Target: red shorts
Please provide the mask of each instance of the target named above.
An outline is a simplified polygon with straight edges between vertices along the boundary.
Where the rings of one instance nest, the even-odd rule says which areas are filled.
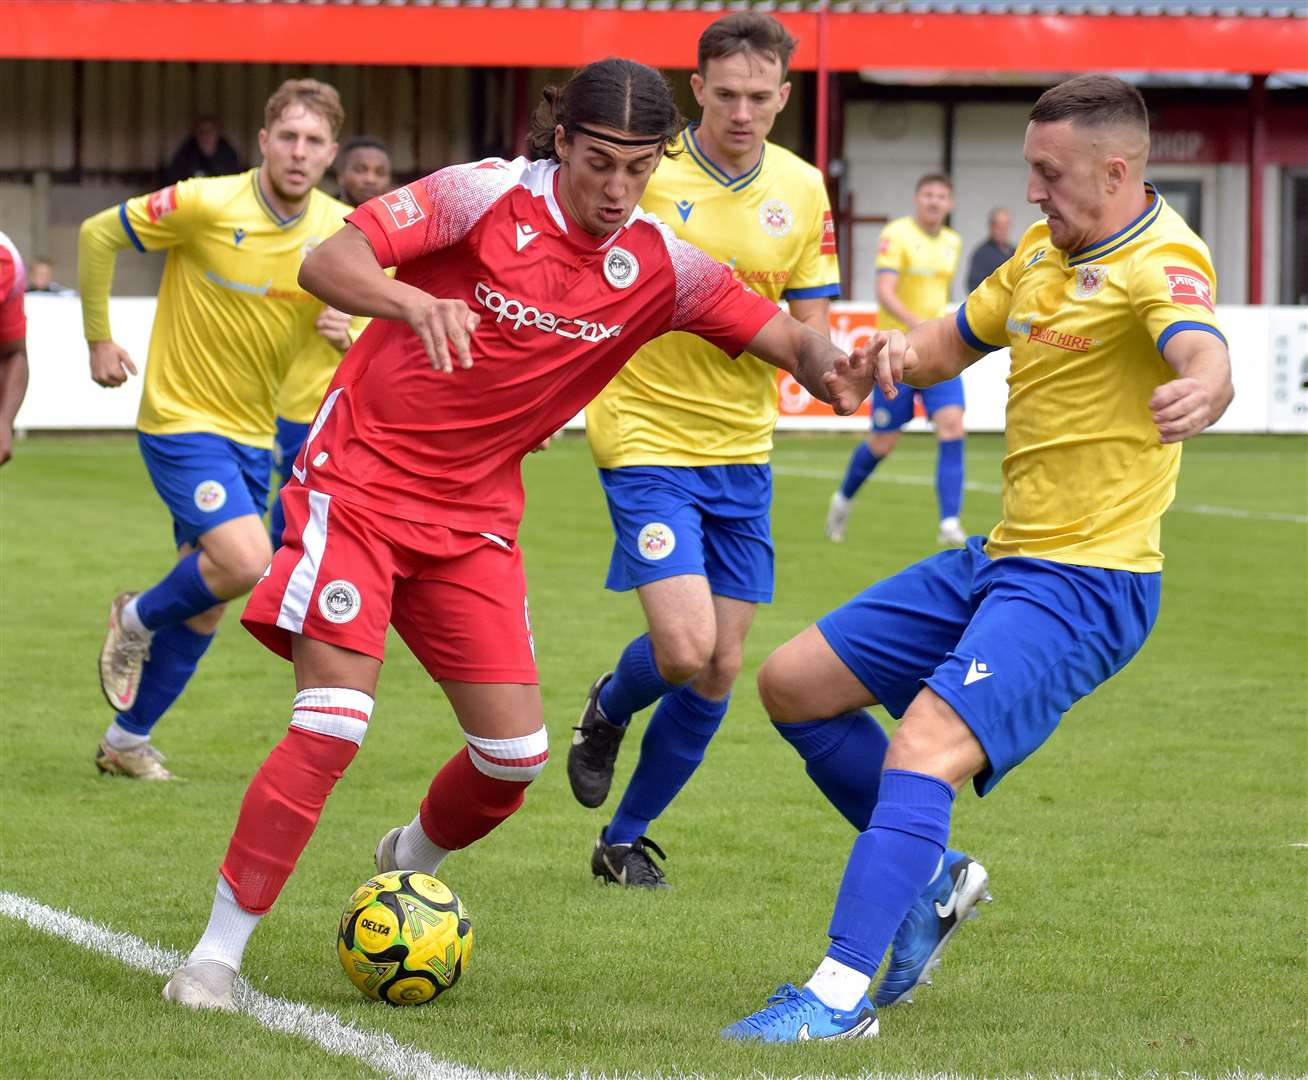
[[[484,683],[538,683],[527,604],[525,575],[519,548],[500,539],[381,515],[291,481],[280,493],[287,522],[282,543],[267,573],[254,588],[241,619],[243,625],[269,649],[290,660],[292,639],[297,633],[383,660],[387,625],[392,624],[432,678]]]

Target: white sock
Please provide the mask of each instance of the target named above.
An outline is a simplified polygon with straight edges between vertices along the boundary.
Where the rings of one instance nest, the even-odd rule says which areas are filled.
[[[961,527],[959,517],[955,516],[942,518],[939,526],[941,530],[950,529],[957,529]]]
[[[220,874],[209,922],[204,933],[188,958],[187,965],[205,961],[219,963],[239,973],[244,950],[249,939],[262,916],[245,911],[239,906],[227,881]]]
[[[867,993],[871,982],[870,977],[828,956],[824,958],[817,970],[806,985],[824,1004],[831,1008],[844,1013],[852,1012]]]
[[[149,735],[142,735],[131,732],[124,728],[116,720],[110,724],[105,733],[104,740],[112,749],[122,752],[127,751],[134,751],[149,743],[150,739]]]
[[[120,623],[124,630],[135,635],[144,636],[150,636],[151,632],[145,627],[140,618],[137,609],[140,593],[125,604],[120,613]]]
[[[832,500],[833,504],[839,507],[847,507],[851,504],[852,500],[844,495],[842,491],[838,489],[834,494]]]
[[[434,875],[449,851],[433,843],[423,830],[419,814],[405,827],[397,839],[395,850],[396,865],[406,870],[414,870]]]

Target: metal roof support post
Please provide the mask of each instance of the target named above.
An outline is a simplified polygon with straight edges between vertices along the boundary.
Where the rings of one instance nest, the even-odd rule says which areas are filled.
[[[1248,213],[1248,288],[1247,303],[1260,304],[1264,302],[1263,283],[1264,179],[1266,156],[1266,119],[1267,103],[1265,74],[1252,74],[1249,94],[1250,118],[1250,135],[1248,145]]]
[[[827,57],[828,0],[819,0],[817,10],[816,110],[816,130],[815,163],[825,179],[828,172],[829,99],[829,73]]]

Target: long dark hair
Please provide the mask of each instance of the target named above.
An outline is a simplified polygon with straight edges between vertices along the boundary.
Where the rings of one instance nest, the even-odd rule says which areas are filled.
[[[579,125],[599,125],[634,134],[660,138],[669,145],[685,126],[665,77],[654,68],[627,59],[609,58],[579,68],[564,85],[546,87],[533,117],[527,139],[528,156],[533,159],[557,158],[554,142],[556,126],[562,126],[569,139]]]

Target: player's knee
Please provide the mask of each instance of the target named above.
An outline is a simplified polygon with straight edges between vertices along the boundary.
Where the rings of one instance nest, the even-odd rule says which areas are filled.
[[[879,459],[884,459],[893,451],[898,441],[898,434],[875,434],[867,438],[867,443],[872,453]]]
[[[954,408],[942,408],[932,419],[938,439],[945,441],[952,441],[965,437],[964,413],[962,409]]]
[[[739,648],[725,652],[716,649],[706,666],[700,671],[695,680],[695,689],[703,696],[716,700],[723,698],[730,692],[743,666],[743,656]]]
[[[713,654],[714,643],[711,630],[707,631],[691,627],[682,627],[653,639],[656,664],[661,675],[665,680],[677,685],[682,685],[691,681],[707,666]]]
[[[775,723],[797,722],[806,718],[802,714],[802,706],[785,645],[771,654],[759,670],[757,684],[760,699],[770,719]]]
[[[205,636],[210,636],[217,631],[228,605],[223,602],[195,616],[185,620],[185,625],[195,633]]]
[[[488,778],[518,784],[529,784],[541,774],[549,760],[547,729],[543,726],[528,735],[505,739],[493,739],[480,737],[465,732],[469,756],[476,770]]]

